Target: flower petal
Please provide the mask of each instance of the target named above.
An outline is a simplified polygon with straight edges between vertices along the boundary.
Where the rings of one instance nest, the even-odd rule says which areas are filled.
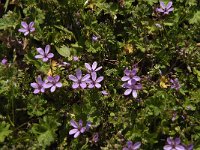
[[[90,84],[89,83],[88,88],[94,88],[94,84]]]
[[[41,91],[39,89],[35,89],[33,93],[36,94],[37,94]]]
[[[61,82],[57,82],[59,83],[56,83],[56,87],[62,87],[62,83]]]
[[[34,88],[38,88],[38,84],[36,83],[31,83],[31,86]]]
[[[54,85],[51,83],[45,83],[44,82],[43,87],[47,89],[48,88],[52,87]]]
[[[96,69],[94,70],[97,71],[98,71],[102,69],[102,66],[101,66]]]
[[[78,80],[77,77],[76,77],[73,75],[69,75],[69,79],[75,82],[79,81]]]
[[[97,66],[97,62],[95,62],[97,61],[93,62],[92,67],[93,72],[95,70]]]
[[[171,1],[167,4],[166,9],[167,9],[171,8],[172,4],[172,1]]]
[[[52,53],[50,53],[46,56],[49,58],[53,58],[54,56],[54,54]]]
[[[36,48],[38,52],[39,53],[44,56],[44,50],[41,48]]]
[[[80,135],[80,131],[76,132],[76,134],[74,136],[74,138],[76,138]]]
[[[17,30],[20,32],[24,32],[22,33],[29,31],[26,29],[22,28]]]
[[[173,141],[173,139],[169,137],[167,139],[167,143],[170,145],[172,145]]]
[[[180,144],[181,142],[180,138],[175,138],[175,140],[174,141],[176,145]]]
[[[162,12],[163,14],[164,10],[160,8],[157,8],[156,11],[158,12]]]
[[[72,87],[73,89],[77,89],[79,86],[79,84],[77,83],[73,83]]]
[[[84,89],[88,86],[87,85],[85,82],[81,82],[83,83],[80,83],[81,88]]]
[[[29,33],[29,31],[26,31],[24,34],[24,36],[28,35]]]
[[[35,23],[34,22],[30,22],[29,25],[29,29],[33,28],[33,27]]]
[[[96,82],[100,83],[104,78],[105,77],[101,76],[97,78],[96,81]]]
[[[141,142],[137,142],[133,145],[133,149],[136,150],[140,148],[141,144]]]
[[[69,135],[70,135],[74,134],[78,132],[78,129],[73,129],[69,131]]]
[[[92,72],[91,74],[93,82],[94,81],[96,81],[97,77],[97,76],[96,72]]]
[[[87,70],[91,71],[92,68],[91,67],[89,63],[85,63],[85,66]]]
[[[44,58],[44,56],[42,55],[36,55],[35,58],[38,59]]]
[[[56,90],[56,86],[52,86],[50,90],[52,92],[54,92]]]
[[[174,10],[174,9],[175,8],[171,8],[166,11],[170,12]]]
[[[86,127],[82,127],[80,131],[82,133],[84,133],[86,129]]]
[[[49,82],[53,82],[54,80],[55,79],[51,76],[48,76],[47,79]]]
[[[85,81],[89,79],[90,78],[90,74],[86,74],[81,80],[81,81]]]
[[[79,69],[76,70],[76,75],[79,80],[81,80],[82,76],[82,71]]]
[[[34,32],[35,30],[35,28],[31,28],[30,31],[30,32]]]
[[[124,95],[129,95],[132,91],[132,89],[127,89],[124,93]]]
[[[58,75],[57,74],[54,78],[57,83],[60,79],[60,76]]]
[[[100,88],[101,86],[101,84],[97,83],[95,85],[96,88]]]
[[[137,94],[136,90],[133,90],[132,92],[132,96],[135,98],[137,98]]]
[[[23,28],[28,29],[28,24],[26,22],[22,21],[21,24]]]
[[[175,146],[176,150],[186,150],[184,146],[180,145],[177,145]]]
[[[120,79],[123,81],[127,81],[131,78],[128,76],[124,76]]]
[[[46,45],[45,50],[45,54],[47,55],[49,53],[50,49],[50,45]]]
[[[45,57],[41,60],[43,60],[43,62],[47,62],[49,58]]]
[[[165,9],[166,7],[164,3],[165,2],[160,1],[160,5],[162,9]]]
[[[73,128],[78,128],[78,125],[76,121],[72,120],[70,122],[71,126],[75,127]]]
[[[170,145],[166,145],[162,148],[165,150],[172,150],[174,148]]]

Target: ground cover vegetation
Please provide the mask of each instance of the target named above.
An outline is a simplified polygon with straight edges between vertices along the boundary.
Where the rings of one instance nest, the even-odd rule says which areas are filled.
[[[200,0],[165,0],[161,1],[155,0],[0,0],[0,7],[0,94],[0,146],[2,150],[19,149],[29,150],[38,149],[81,150],[163,150],[200,150],[200,43]]]

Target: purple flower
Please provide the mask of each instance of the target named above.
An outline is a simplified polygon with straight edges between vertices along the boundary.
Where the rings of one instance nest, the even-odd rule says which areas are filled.
[[[56,87],[60,88],[61,86],[62,88],[62,84],[63,83],[59,82],[60,78],[60,76],[58,75],[54,77],[50,76],[48,76],[47,79],[49,83],[46,84],[50,87],[51,87],[50,91],[53,92],[56,90]]]
[[[135,68],[131,70],[125,69],[124,72],[125,76],[124,76],[120,79],[123,81],[128,81],[130,83],[133,78],[135,81],[140,81],[141,80],[139,76],[136,76],[137,70],[136,68]]]
[[[8,61],[7,58],[3,58],[1,62],[2,65],[6,65]]]
[[[102,76],[101,76],[97,78],[97,73],[96,72],[92,72],[91,75],[92,81],[90,78],[88,81],[89,85],[88,88],[95,88],[93,87],[100,88],[101,86],[100,82],[105,78]]]
[[[167,138],[167,144],[162,148],[165,150],[187,150],[184,148],[185,147],[180,144],[181,142],[180,138],[175,138],[175,140],[174,140],[171,138]]]
[[[73,56],[73,61],[79,61],[79,58],[77,56]]]
[[[86,84],[89,78],[90,78],[90,74],[86,74],[83,78],[82,75],[82,71],[79,69],[77,69],[76,72],[76,76],[73,75],[69,75],[69,79],[73,81],[73,83],[72,88],[75,89],[80,88],[85,89],[87,86],[87,84]]]
[[[171,88],[174,89],[179,90],[180,88],[181,87],[179,82],[177,78],[173,79],[175,80],[171,79],[170,82],[172,83]]]
[[[32,83],[31,82],[31,86],[34,88],[34,92],[32,93],[37,94],[41,92],[42,93],[46,92],[45,91],[45,87],[44,87],[46,83],[47,82],[42,81],[41,75],[40,77],[39,75],[38,78],[37,77],[36,82]]]
[[[109,93],[105,90],[104,90],[100,92],[104,95],[108,95]]]
[[[132,96],[135,98],[137,98],[137,90],[138,90],[142,89],[142,85],[139,83],[137,83],[137,81],[133,79],[130,81],[132,82],[126,83],[122,86],[125,88],[127,88],[127,89],[124,93],[124,95],[130,95],[132,92]]]
[[[98,42],[98,37],[95,35],[92,36],[92,41],[96,42],[97,40]]]
[[[71,129],[69,132],[69,136],[70,135],[74,134],[74,138],[77,138],[80,134],[85,132],[86,128],[87,127],[83,127],[83,121],[81,120],[79,120],[79,123],[78,123],[73,120],[70,121],[71,126],[75,127],[73,128],[75,129]]]
[[[40,55],[36,55],[35,58],[37,59],[41,59],[44,61],[42,62],[47,62],[48,60],[49,59],[54,57],[54,54],[53,53],[49,53],[50,49],[50,45],[46,45],[45,50],[45,51],[41,48],[37,48],[37,50]]]
[[[25,22],[23,21],[22,20],[21,25],[23,28],[21,28],[17,31],[24,33],[24,36],[28,35],[30,33],[35,31],[34,24],[34,22],[30,22],[29,25]]]
[[[92,142],[97,143],[99,140],[99,134],[98,133],[94,133],[92,136]]]
[[[101,66],[97,68],[97,62],[95,62],[97,61],[93,62],[92,67],[89,63],[85,63],[85,66],[88,72],[90,73],[100,71],[98,70],[102,69],[102,66]]]
[[[160,1],[160,8],[157,8],[156,11],[159,12],[163,13],[164,14],[170,14],[168,13],[174,10],[174,8],[172,6],[172,2],[171,1],[166,5],[165,6],[164,2]]]
[[[92,124],[89,120],[86,125],[86,131],[88,131],[91,127]]]
[[[136,150],[140,148],[141,144],[141,142],[137,142],[134,144],[133,145],[132,141],[128,141],[126,145],[127,146],[122,149],[125,150]]]

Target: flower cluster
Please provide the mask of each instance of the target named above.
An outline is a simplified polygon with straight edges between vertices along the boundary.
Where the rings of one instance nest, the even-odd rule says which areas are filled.
[[[164,14],[164,15],[168,14],[172,11],[175,9],[172,7],[172,2],[171,1],[166,5],[165,6],[164,2],[160,1],[160,8],[157,8],[156,11]]]
[[[73,135],[74,133],[74,138],[77,138],[80,134],[86,132],[84,131],[88,131],[91,126],[91,123],[89,122],[88,121],[85,127],[83,125],[83,121],[81,120],[79,120],[78,124],[76,121],[72,120],[71,119],[70,123],[72,127],[73,125],[74,129],[72,129],[69,131],[69,135]]]
[[[137,68],[133,68],[132,70],[128,70],[127,67],[124,71],[125,76],[124,76],[120,79],[125,82],[127,82],[122,85],[123,88],[126,88],[126,92],[125,90],[124,95],[130,95],[132,92],[132,96],[135,98],[137,98],[137,90],[138,90],[142,89],[142,85],[138,82],[142,79],[138,76],[136,76],[137,70]]]
[[[140,148],[141,144],[141,142],[137,142],[133,144],[133,142],[132,141],[128,141],[126,144],[126,146],[122,149],[125,150],[138,150]]]
[[[104,78],[103,76],[97,77],[97,73],[96,72],[100,70],[103,67],[98,67],[97,69],[97,62],[95,62],[91,65],[93,66],[89,65],[91,64],[85,63],[85,66],[88,72],[89,73],[83,76],[82,73],[83,72],[79,69],[76,70],[76,74],[75,76],[73,75],[69,75],[69,79],[73,81],[72,88],[75,89],[81,88],[84,89],[87,87],[90,88],[101,88],[101,84],[100,83]]]
[[[165,150],[193,150],[193,145],[192,144],[187,146],[182,144],[181,145],[181,141],[180,138],[177,138],[173,139],[169,137],[168,139],[167,137],[167,144],[162,148]]]
[[[60,81],[59,83],[60,77],[59,75],[58,75],[54,77],[52,76],[48,76],[47,79],[43,81],[41,77],[42,76],[38,76],[36,80],[36,82],[32,83],[31,84],[31,85],[34,89],[34,93],[33,91],[34,94],[43,93],[46,91],[44,90],[50,88],[50,91],[53,92],[55,91],[58,86],[58,88],[62,87],[62,83]]]

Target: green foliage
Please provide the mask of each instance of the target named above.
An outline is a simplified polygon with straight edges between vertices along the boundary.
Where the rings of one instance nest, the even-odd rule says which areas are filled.
[[[12,130],[9,129],[10,125],[11,124],[9,124],[4,121],[0,123],[0,142],[4,142],[5,138],[11,133],[12,133]]]
[[[161,150],[166,143],[167,137],[180,137],[183,144],[194,144],[194,149],[199,149],[200,145],[200,68],[200,32],[199,28],[200,22],[199,0],[179,0],[173,1],[173,11],[165,15],[156,11],[160,5],[158,0],[47,0],[7,0],[0,4],[0,59],[6,58],[9,62],[0,64],[0,148],[5,149],[37,149],[96,150],[100,149],[113,150],[123,149],[129,140],[134,142],[141,141],[141,150]],[[97,76],[103,76],[105,80],[101,81],[101,88],[73,89],[69,75],[74,75],[77,68],[82,70],[83,76],[88,73],[84,65],[88,63],[92,65],[95,60],[102,69],[97,72]],[[137,91],[137,99],[130,95],[125,97],[122,79],[126,68],[131,69],[137,65],[137,74],[141,79],[142,89]],[[33,94],[34,89],[30,84],[35,82],[39,74],[46,83],[47,77],[59,75],[63,87],[57,87],[54,93],[48,87],[44,93]],[[69,124],[72,119],[78,122],[81,118],[84,127],[91,121],[90,129],[81,134],[76,138],[68,134],[73,127]],[[35,49],[40,47],[44,49],[47,44],[51,45],[50,51],[55,56],[46,62],[35,57],[39,52]],[[30,33],[26,36],[17,30],[21,28],[21,21],[34,22],[35,31]],[[173,88],[170,79],[178,78],[181,87],[177,90]],[[93,140],[95,132],[99,134],[98,141]],[[78,56],[79,60],[73,60],[74,56]],[[103,90],[108,91],[106,95],[102,94]],[[169,0],[162,0],[166,5]]]
[[[55,133],[59,125],[60,125],[54,117],[50,116],[44,116],[42,120],[40,120],[39,124],[33,124],[32,129],[31,127],[31,132],[36,136],[38,144],[37,147],[41,147],[45,148],[45,147],[50,145],[51,143],[55,141],[56,135],[56,133]]]

